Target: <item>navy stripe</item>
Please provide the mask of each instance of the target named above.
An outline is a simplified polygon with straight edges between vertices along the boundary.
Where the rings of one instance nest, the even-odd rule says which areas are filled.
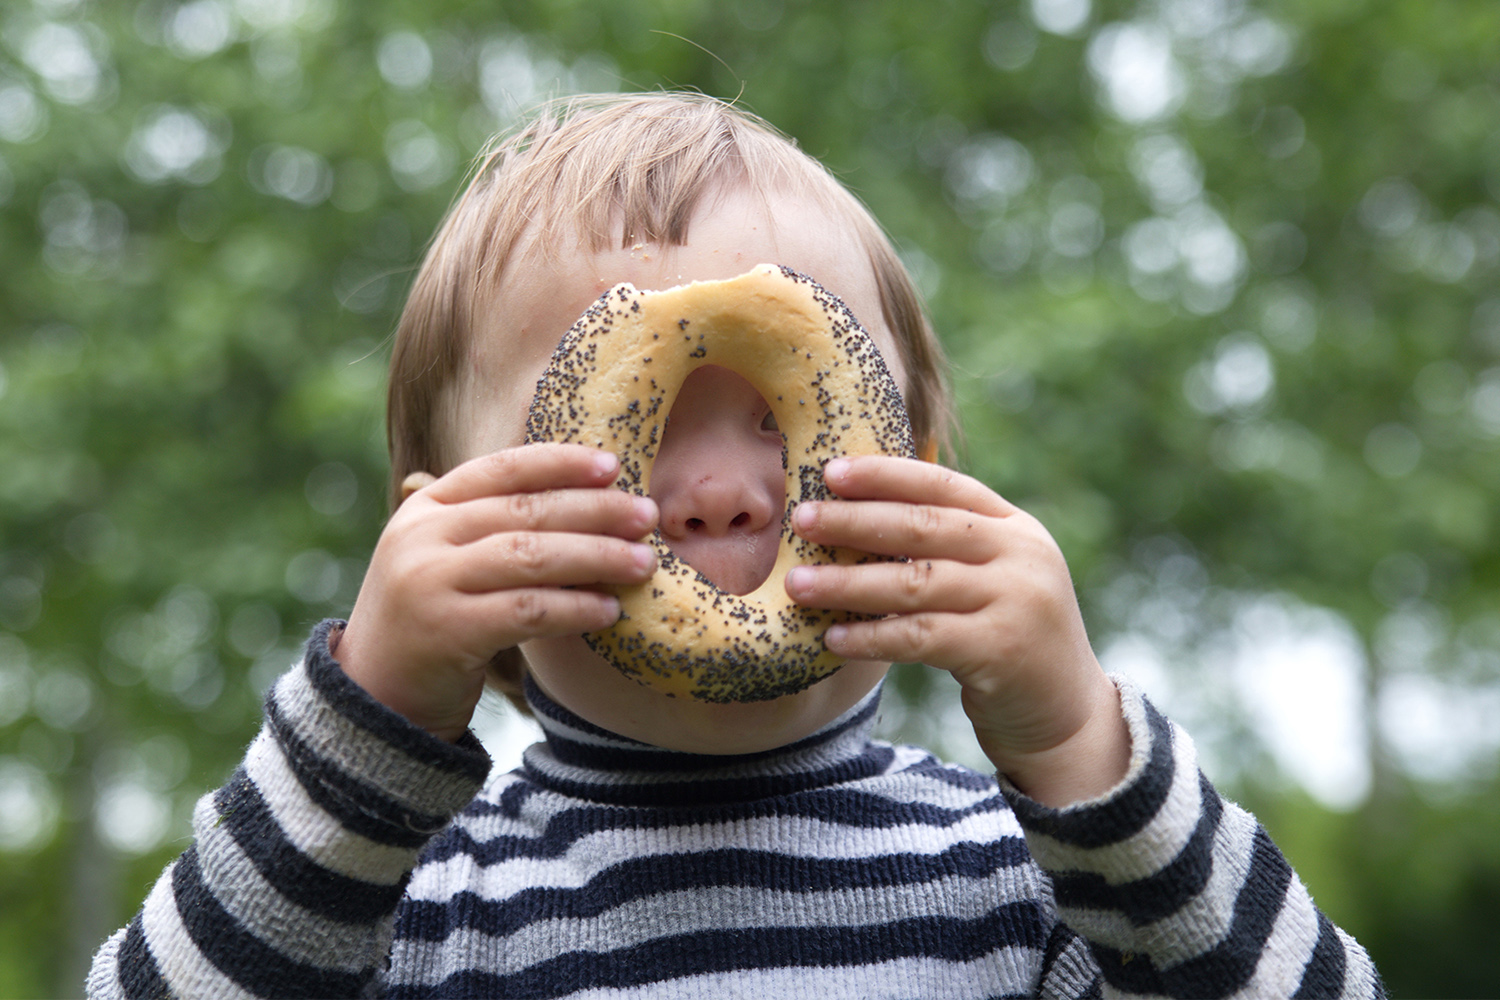
[[[922,802],[894,801],[884,797],[845,789],[826,792],[814,792],[738,808],[711,808],[668,812],[654,809],[587,808],[568,809],[553,815],[534,837],[503,836],[477,842],[463,825],[455,825],[444,831],[423,853],[422,864],[435,863],[461,853],[470,855],[483,865],[516,858],[554,858],[562,855],[578,840],[598,833],[674,829],[690,824],[720,824],[764,817],[787,819],[808,818],[857,829],[883,830],[906,825],[946,828],[977,815],[1001,815],[1008,811],[1004,800],[999,794],[963,808],[947,808]],[[477,801],[465,815],[479,815],[496,808]]]
[[[1100,966],[1103,979],[1120,992],[1141,995],[1167,995],[1167,988],[1163,983],[1163,978],[1152,961],[1142,954],[1114,949],[1100,944],[1092,944],[1091,949]],[[1203,1000],[1207,1000],[1210,994],[1203,994]],[[1223,995],[1215,991],[1212,996]]]
[[[658,754],[691,757],[720,762],[729,761],[744,762],[781,754],[789,751],[796,752],[819,744],[831,742],[839,735],[870,720],[878,710],[883,683],[875,688],[876,692],[857,713],[835,726],[814,733],[792,744],[759,753],[739,755],[696,755],[662,750],[649,744],[613,733],[583,719],[551,700],[534,681],[529,673],[523,677],[524,697],[539,719],[551,719],[567,727],[592,736],[618,743],[630,744],[643,749],[654,749]],[[550,738],[558,735],[549,731]]]
[[[1148,702],[1143,701],[1151,737],[1150,758],[1135,783],[1105,804],[1063,812],[1051,809],[1022,796],[1013,796],[1011,803],[1023,825],[1032,831],[1042,833],[1068,844],[1089,849],[1097,849],[1128,839],[1141,831],[1157,816],[1171,789],[1175,775],[1171,724]]]
[[[1059,964],[1070,950],[1075,953],[1071,964],[1092,965],[1080,951],[1086,947],[1086,941],[1064,924],[1058,923],[1053,926],[1043,958],[1040,995],[1063,995],[1062,990],[1066,989],[1069,996],[1075,996],[1082,1000],[1095,1000],[1102,997],[1102,980],[1096,971],[1082,992],[1075,992],[1080,984],[1068,974],[1071,970],[1060,969]],[[1048,978],[1057,975],[1061,979],[1048,990]]]
[[[323,969],[298,962],[275,950],[250,933],[224,909],[203,882],[196,847],[190,847],[179,859],[172,871],[174,897],[188,934],[204,957],[224,974],[258,997],[330,997],[358,995],[369,977]]]
[[[796,742],[757,753],[726,755],[697,754],[666,750],[603,730],[552,702],[527,675],[525,688],[528,703],[543,725],[552,754],[560,762],[611,774],[623,772],[650,772],[658,774],[717,771],[754,764],[772,758],[790,759],[818,747],[831,744],[849,730],[864,726],[879,710],[879,696],[871,697],[860,710],[835,726],[821,730]],[[610,742],[614,745],[601,746],[570,739],[545,724],[548,720]]]
[[[465,808],[464,815],[475,816],[497,814],[511,820],[519,820],[525,804],[534,797],[545,793],[526,778],[523,771],[519,769],[508,773],[517,780],[506,783],[492,803],[490,799],[492,789],[486,789],[485,793],[474,800]]]
[[[595,737],[646,748],[650,745],[609,731],[595,725],[570,712],[550,699],[535,682],[529,672],[523,674],[523,696],[545,730],[544,719],[551,719],[565,726]]]
[[[213,798],[222,824],[268,883],[291,901],[321,917],[350,924],[365,924],[394,911],[410,874],[396,885],[376,885],[331,871],[306,856],[293,845],[241,765]]]
[[[266,723],[283,752],[298,781],[317,805],[335,818],[347,829],[383,844],[410,849],[419,848],[436,832],[447,824],[447,818],[405,808],[380,790],[344,772],[305,743],[278,708],[272,696],[265,704]]]
[[[579,782],[549,774],[527,754],[524,768],[529,778],[541,786],[571,798],[618,805],[674,807],[743,803],[796,793],[806,789],[862,780],[885,772],[894,758],[894,750],[888,746],[870,745],[859,755],[827,768],[787,773],[765,773],[739,778],[709,779],[697,777],[675,782],[658,780],[607,782]],[[548,745],[555,753],[556,742]]]
[[[423,765],[479,783],[489,774],[491,762],[481,743],[469,732],[455,744],[440,740],[377,701],[346,675],[328,649],[328,635],[335,628],[343,628],[346,622],[327,619],[315,628],[308,642],[305,653],[306,673],[312,686],[326,702],[345,718]]]
[[[639,743],[635,748],[624,746],[600,746],[571,740],[554,731],[547,732],[547,743],[556,758],[563,763],[611,774],[623,772],[682,773],[702,773],[755,764],[763,760],[792,758],[830,743],[849,728],[863,724],[879,707],[873,700],[864,711],[834,729],[817,733],[796,743],[752,754],[708,755],[664,750]]]
[[[472,971],[458,973],[436,986],[392,983],[387,994],[392,997],[476,997],[543,998],[576,991],[638,987],[692,976],[757,969],[796,968],[833,968],[866,965],[903,958],[926,957],[954,963],[978,960],[1009,943],[1041,951],[1043,918],[1036,902],[1006,904],[973,921],[944,917],[927,917],[859,927],[785,927],[711,931],[665,937],[627,948],[606,952],[570,952],[508,976]]]
[[[1200,785],[1204,807],[1194,832],[1176,858],[1152,875],[1132,882],[1112,885],[1104,876],[1090,872],[1059,873],[1053,876],[1055,896],[1060,907],[1079,910],[1118,910],[1139,927],[1171,915],[1204,889],[1213,870],[1215,837],[1223,812],[1223,803],[1206,777],[1200,773]]]
[[[161,972],[147,944],[141,916],[138,912],[129,924],[124,938],[117,953],[117,966],[119,981],[124,995],[131,1000],[167,1000],[171,995],[170,987]]]
[[[903,769],[900,773],[911,773],[959,789],[969,791],[993,791],[998,789],[998,783],[993,776],[974,771],[967,768],[949,765],[933,755],[929,755]]]
[[[950,876],[984,880],[1000,870],[1021,867],[1030,861],[1023,841],[1013,837],[989,844],[961,843],[934,855],[894,854],[858,859],[802,858],[744,848],[639,857],[609,867],[578,888],[540,887],[526,889],[501,901],[486,900],[470,892],[459,892],[446,902],[408,900],[402,908],[396,933],[397,938],[442,941],[456,928],[471,928],[496,937],[509,935],[534,922],[556,919],[590,919],[629,902],[666,893],[710,888],[743,887],[773,892],[806,893],[845,889],[862,889],[930,883]]]
[[[1292,880],[1292,870],[1263,829],[1257,828],[1249,871],[1237,895],[1233,915],[1226,938],[1208,952],[1161,972],[1146,956],[1124,953],[1099,945],[1093,946],[1107,982],[1123,991],[1209,998],[1223,997],[1242,989],[1252,978]]]
[[[1293,1000],[1312,1000],[1312,998],[1341,996],[1344,992],[1346,972],[1346,959],[1344,947],[1330,919],[1319,910],[1318,916],[1319,936]]]

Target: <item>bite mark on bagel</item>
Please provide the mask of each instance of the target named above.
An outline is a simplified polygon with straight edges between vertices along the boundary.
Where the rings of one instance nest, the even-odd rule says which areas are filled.
[[[649,496],[650,474],[670,408],[689,372],[708,363],[725,367],[747,379],[769,404],[783,435],[786,495],[777,560],[767,580],[749,595],[726,594],[675,554],[657,531],[650,540],[659,561],[656,575],[644,585],[607,587],[621,600],[622,616],[613,626],[584,636],[590,647],[628,676],[663,692],[713,702],[763,701],[799,691],[837,670],[845,662],[825,648],[822,636],[829,626],[864,616],[796,605],[784,593],[785,574],[801,563],[860,563],[881,557],[811,544],[792,533],[790,517],[797,503],[830,498],[822,473],[827,461],[843,455],[882,454],[916,457],[901,391],[874,342],[841,300],[805,274],[765,263],[742,276],[643,293],[626,282],[603,293],[564,335],[539,382],[528,413],[526,441],[576,442],[611,451],[621,459],[618,487],[639,496]]]

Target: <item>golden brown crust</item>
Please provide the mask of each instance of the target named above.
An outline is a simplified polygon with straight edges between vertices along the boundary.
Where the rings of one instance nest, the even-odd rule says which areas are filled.
[[[757,591],[741,596],[724,593],[671,552],[658,531],[650,538],[660,564],[655,578],[641,586],[607,588],[621,599],[622,616],[613,626],[585,637],[592,648],[624,673],[653,688],[712,702],[758,701],[796,692],[833,672],[844,662],[825,648],[821,637],[829,625],[859,616],[798,606],[785,596],[784,575],[800,563],[865,562],[874,556],[810,544],[791,533],[790,513],[798,503],[829,497],[822,475],[826,462],[841,455],[876,454],[915,456],[911,432],[900,391],[874,344],[842,301],[812,280],[789,269],[764,264],[734,279],[689,284],[658,292],[640,292],[628,283],[616,286],[594,303],[564,336],[541,379],[528,416],[527,441],[577,442],[612,451],[621,457],[620,489],[648,496],[650,473],[667,415],[686,377],[700,365],[719,365],[743,375],[768,402],[785,437],[786,495],[780,547],[774,569]]]

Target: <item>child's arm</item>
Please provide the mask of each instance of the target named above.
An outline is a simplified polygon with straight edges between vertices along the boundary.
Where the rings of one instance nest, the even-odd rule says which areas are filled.
[[[924,663],[951,672],[962,686],[963,704],[985,753],[1001,773],[1037,801],[1057,807],[1104,793],[1124,777],[1131,748],[1116,689],[1100,667],[1089,643],[1066,564],[1055,542],[1039,522],[970,477],[931,463],[879,458],[829,462],[826,474],[829,487],[841,497],[862,503],[802,503],[793,514],[797,532],[812,541],[905,557],[903,562],[797,568],[788,577],[788,592],[802,603],[891,616],[830,630],[828,648],[850,658]]]
[[[495,652],[525,639],[601,627],[619,615],[615,598],[572,586],[643,579],[655,564],[649,548],[632,543],[654,524],[656,509],[610,487],[619,467],[615,457],[575,445],[538,445],[501,452],[465,464],[410,497],[387,524],[347,627],[331,621],[316,629],[303,664],[280,679],[266,699],[266,724],[226,786],[200,800],[194,815],[195,842],[161,877],[138,915],[99,950],[88,984],[90,996],[367,996],[387,954],[394,912],[420,849],[476,795],[489,769],[489,760],[466,727],[482,688],[484,668]]]
[[[1318,911],[1285,860],[1251,816],[1222,799],[1198,770],[1190,739],[1160,716],[1129,684],[1118,687],[1102,671],[1089,645],[1067,567],[1054,541],[1040,524],[977,481],[936,465],[901,459],[872,457],[830,462],[825,479],[842,501],[804,504],[793,514],[797,532],[813,541],[906,558],[903,562],[800,568],[788,576],[787,591],[802,603],[879,614],[880,619],[829,630],[828,646],[849,658],[923,662],[953,673],[981,746],[1002,775],[1033,855],[1052,877],[1060,917],[1088,943],[1087,953],[1109,987],[1123,992],[1168,995],[1379,995],[1382,987],[1366,953]]]
[[[384,965],[397,905],[420,850],[475,796],[489,771],[489,759],[472,735],[452,744],[439,741],[374,701],[345,675],[327,650],[335,622],[325,622],[314,631],[303,663],[280,678],[266,698],[266,723],[225,786],[199,799],[193,815],[194,843],[162,874],[135,918],[99,949],[86,987],[93,1000],[134,997],[368,996]]]

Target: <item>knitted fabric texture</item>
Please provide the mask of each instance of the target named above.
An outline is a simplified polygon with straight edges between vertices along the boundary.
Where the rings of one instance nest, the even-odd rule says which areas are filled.
[[[728,757],[667,752],[601,730],[528,689],[547,740],[527,750],[521,769],[485,778],[489,762],[472,736],[453,746],[434,739],[368,698],[327,654],[327,622],[312,637],[305,662],[282,678],[267,697],[266,725],[227,785],[198,802],[194,845],[165,872],[138,915],[101,948],[88,984],[91,997],[197,996],[774,997],[838,998],[1153,995],[1380,996],[1380,983],[1363,950],[1319,912],[1261,828],[1200,776],[1191,743],[1127,683],[1120,682],[1134,751],[1127,779],[1106,797],[1062,811],[1044,808],[997,779],[939,761],[924,751],[871,739],[879,691],[809,738],[766,753]]]

